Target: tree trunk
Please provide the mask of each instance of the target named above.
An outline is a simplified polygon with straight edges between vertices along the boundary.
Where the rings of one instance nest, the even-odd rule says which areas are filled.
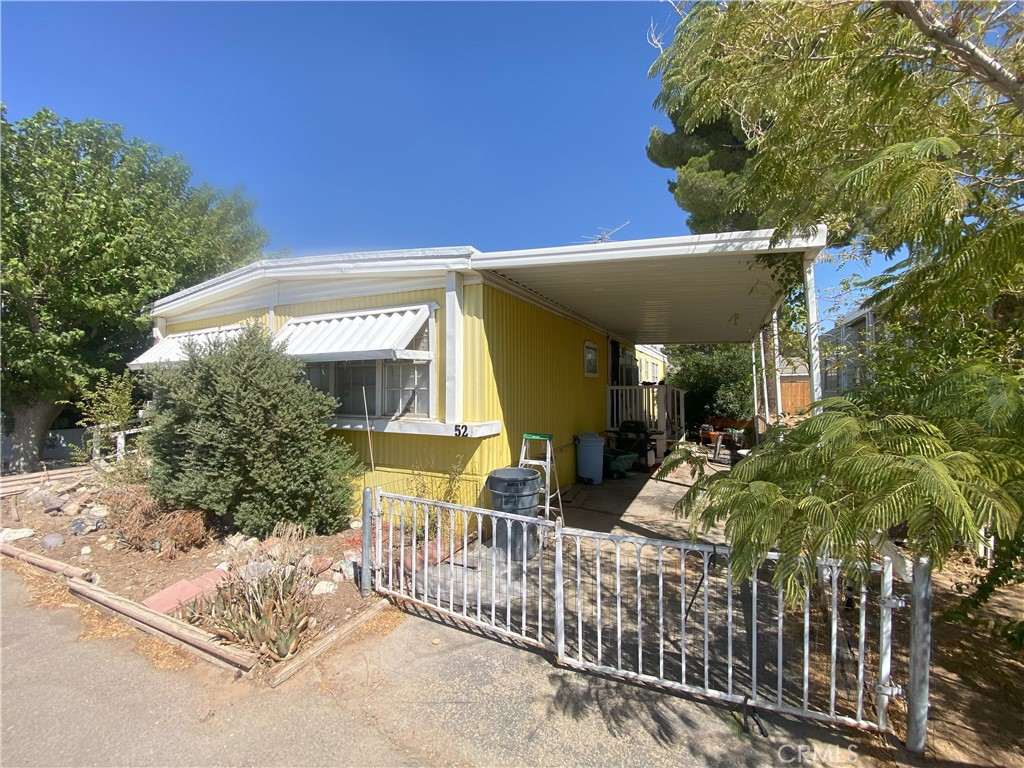
[[[3,457],[4,468],[14,472],[29,472],[38,470],[41,466],[40,456],[49,428],[62,409],[61,405],[51,401],[38,401],[28,404],[5,405],[14,421],[14,428],[11,438],[11,449],[8,455]]]

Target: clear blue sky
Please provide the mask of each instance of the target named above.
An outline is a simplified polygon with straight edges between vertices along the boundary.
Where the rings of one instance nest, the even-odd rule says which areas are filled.
[[[300,255],[363,249],[468,245],[490,250],[571,244],[630,220],[616,240],[686,234],[685,217],[665,188],[670,173],[648,162],[644,149],[651,125],[667,126],[667,119],[651,107],[659,86],[646,75],[657,52],[645,40],[651,20],[670,35],[676,19],[668,3],[651,2],[609,3],[2,3],[2,98],[13,121],[45,107],[72,119],[96,118],[123,125],[127,132],[185,157],[197,179],[225,189],[240,187],[257,203],[256,218],[272,237],[268,250]],[[836,284],[836,269],[824,264],[817,270],[820,289]]]

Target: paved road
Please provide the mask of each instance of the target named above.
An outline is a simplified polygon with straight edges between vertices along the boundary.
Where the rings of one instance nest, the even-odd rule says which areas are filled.
[[[849,765],[854,745],[860,765],[872,764],[865,740],[851,741],[851,733],[768,718],[769,739],[743,733],[728,710],[556,668],[544,656],[423,618],[407,617],[386,636],[368,633],[273,691],[201,663],[179,672],[158,671],[134,650],[134,640],[75,641],[80,626],[72,610],[49,611],[24,606],[21,581],[7,570],[2,583],[2,672],[0,762],[5,766],[259,766],[544,765],[746,766],[797,765],[797,749],[804,749],[803,765]]]

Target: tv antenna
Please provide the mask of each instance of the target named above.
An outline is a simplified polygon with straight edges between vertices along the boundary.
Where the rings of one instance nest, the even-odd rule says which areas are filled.
[[[597,235],[583,236],[583,242],[591,244],[603,243],[612,240],[612,236],[630,224],[631,223],[628,219],[617,227],[611,229],[603,227],[599,227]]]

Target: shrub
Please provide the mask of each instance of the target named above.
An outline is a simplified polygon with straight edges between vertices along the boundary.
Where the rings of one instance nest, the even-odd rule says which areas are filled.
[[[303,377],[303,364],[274,345],[266,328],[250,323],[233,339],[212,342],[204,348],[190,347],[184,363],[155,372],[146,378],[153,391],[153,425],[144,438],[150,461],[150,490],[154,497],[175,505],[206,510],[249,535],[264,536],[280,521],[297,523],[319,533],[333,533],[347,525],[363,467],[345,441],[327,436],[323,421],[334,412],[335,400],[314,390]]]

